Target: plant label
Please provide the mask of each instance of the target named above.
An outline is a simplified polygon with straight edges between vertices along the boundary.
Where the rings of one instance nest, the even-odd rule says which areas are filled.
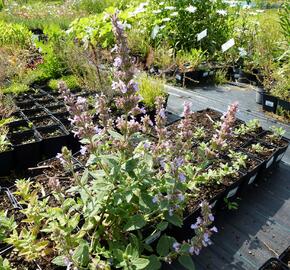
[[[207,77],[209,74],[209,72],[204,72],[202,76],[205,77]]]
[[[238,188],[237,186],[236,188],[235,188],[230,191],[229,192],[227,196],[227,198],[233,197],[237,192]]]
[[[268,100],[266,100],[265,103],[266,106],[274,108],[272,107],[274,107],[274,103]]]
[[[280,162],[283,157],[285,152],[284,152],[278,156],[276,160],[277,163]]]
[[[226,51],[235,45],[235,42],[233,38],[231,39],[222,45],[222,52],[225,52]]]
[[[176,76],[176,80],[180,81],[181,79],[181,77],[178,73]]]
[[[207,29],[206,29],[201,32],[197,34],[197,41],[199,41],[206,37],[207,35]]]
[[[272,165],[274,160],[274,156],[267,162],[266,167],[267,168],[268,168]]]
[[[253,183],[257,176],[257,173],[251,177],[248,183],[248,185],[251,185]]]

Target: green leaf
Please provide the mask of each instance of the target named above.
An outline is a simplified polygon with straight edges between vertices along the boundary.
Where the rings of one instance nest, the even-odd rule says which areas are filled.
[[[178,227],[181,227],[182,225],[182,219],[178,216],[175,214],[171,216],[167,213],[165,216],[166,220],[172,224]]]
[[[162,222],[157,225],[157,229],[161,231],[164,231],[168,226],[168,222],[164,221]]]
[[[65,262],[65,258],[67,257],[64,256],[59,256],[55,258],[52,260],[53,265],[54,264],[60,266],[66,266]]]
[[[140,229],[146,225],[146,221],[145,221],[143,216],[139,215],[134,215],[136,216],[131,217],[127,224],[124,226],[124,230],[129,231],[131,231]]]
[[[89,246],[87,242],[83,242],[77,247],[73,255],[73,259],[79,263],[82,266],[86,267],[88,264],[90,260],[89,257]]]
[[[145,243],[148,244],[150,244],[154,242],[160,237],[161,233],[162,232],[158,231],[156,232],[145,239]]]
[[[131,262],[136,268],[137,269],[145,269],[147,265],[149,265],[150,262],[149,259],[143,258],[133,258],[131,261]]]
[[[189,256],[188,256],[182,255],[184,256],[180,256],[178,259],[179,263],[187,269],[190,270],[195,270],[195,266],[193,261],[191,257]]]
[[[159,260],[158,261],[158,257],[154,255],[152,255],[148,258],[150,262],[145,269],[148,270],[157,270],[161,268],[161,264]]]
[[[163,235],[158,242],[157,247],[157,253],[161,256],[167,256],[169,254],[170,248],[170,238],[168,236],[164,235]]]
[[[112,130],[110,130],[108,131],[110,135],[114,138],[122,141],[123,139],[124,141],[124,137],[119,133]]]

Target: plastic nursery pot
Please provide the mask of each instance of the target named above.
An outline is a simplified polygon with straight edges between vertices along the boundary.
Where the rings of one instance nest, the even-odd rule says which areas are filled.
[[[290,268],[290,245],[279,257],[280,260],[286,265]]]
[[[32,126],[25,120],[18,120],[20,121],[15,121],[8,124],[9,132],[10,133],[15,133],[22,132],[27,130],[31,130],[32,128]]]
[[[56,125],[52,126],[39,128],[37,130],[40,134],[42,139],[41,146],[41,154],[47,158],[53,157],[54,156],[61,151],[62,146],[66,146],[68,143],[68,136],[69,136],[68,132],[64,130],[64,128],[60,125]]]
[[[51,116],[39,116],[35,117],[29,118],[29,120],[34,126],[36,128],[46,127],[56,125],[58,124],[57,119]]]
[[[275,153],[275,164],[278,164],[282,159],[289,145],[290,141],[288,138],[283,137],[278,141],[273,141],[273,142],[267,139],[267,135],[269,135],[273,133],[269,131],[264,131],[258,136],[259,140],[260,141],[264,142],[271,146],[276,148],[277,150]]]
[[[178,115],[168,111],[166,111],[165,114],[166,114],[166,118],[167,122],[166,121],[166,126],[169,126],[181,120],[182,118]]]
[[[263,97],[265,93],[265,90],[264,89],[259,87],[259,88],[256,89],[256,102],[257,104],[261,104],[262,106],[263,102]]]
[[[290,102],[279,99],[278,100],[278,106],[279,106],[283,109],[287,111],[290,111]]]
[[[55,102],[56,101],[52,98],[45,97],[47,98],[43,99],[35,100],[36,104],[38,104],[45,107],[50,106],[51,106],[50,104]]]
[[[46,109],[52,114],[60,113],[64,113],[68,111],[67,110],[65,106],[66,105],[58,105],[54,106],[47,106]]]
[[[261,142],[258,143],[267,150],[261,154],[262,153],[256,153],[251,151],[251,145],[256,144],[259,142],[258,141],[252,140],[241,149],[251,156],[253,156],[263,161],[262,165],[257,178],[262,178],[265,174],[268,171],[273,167],[275,163],[274,162],[277,156],[278,149],[268,144]]]
[[[244,169],[242,170],[245,170],[245,174],[242,180],[241,187],[239,193],[239,195],[241,195],[245,194],[249,186],[253,185],[256,181],[260,172],[261,169],[264,164],[265,163],[261,160],[251,155],[247,154],[248,155],[248,159],[254,163],[256,165],[251,166],[248,170]]]
[[[13,153],[14,155],[13,147],[12,149],[2,152],[0,152],[0,176],[3,176],[8,175],[13,168]]]
[[[22,169],[27,168],[36,164],[40,157],[40,139],[36,132],[32,130],[28,130],[30,131],[26,131],[14,134],[11,134],[9,138],[14,147],[14,163],[15,169]]]
[[[276,258],[270,258],[267,262],[258,269],[261,270],[289,270],[289,268],[278,259]]]
[[[48,113],[42,108],[39,108],[35,109],[31,109],[23,110],[22,113],[28,118],[32,117],[41,116],[48,115]]]
[[[38,107],[38,105],[33,101],[30,101],[26,102],[16,103],[17,107],[22,110],[33,109],[37,109]]]
[[[262,106],[263,104],[263,110],[271,112],[276,113],[278,101],[277,97],[271,95],[265,94],[263,96],[263,101]]]

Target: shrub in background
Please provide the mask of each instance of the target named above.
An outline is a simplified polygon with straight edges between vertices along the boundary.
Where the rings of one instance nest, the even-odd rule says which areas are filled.
[[[49,81],[48,85],[52,90],[57,91],[58,89],[58,85],[60,81],[64,81],[69,89],[74,90],[79,89],[80,87],[77,76],[72,75],[66,75],[68,76],[64,76],[59,79],[53,79]]]

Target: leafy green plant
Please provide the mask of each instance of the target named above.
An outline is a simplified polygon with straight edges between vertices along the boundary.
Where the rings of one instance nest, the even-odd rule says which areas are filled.
[[[232,210],[237,210],[239,205],[238,204],[237,202],[233,202],[228,199],[229,198],[224,198],[224,201],[226,205],[227,209]]]
[[[7,93],[16,95],[29,91],[29,89],[28,85],[16,82],[12,82],[12,84],[6,87],[1,89],[3,92],[4,93],[9,94]]]
[[[0,211],[0,243],[3,243],[5,239],[9,236],[10,232],[12,232],[17,226],[16,222],[14,220],[13,216],[8,218],[7,211]],[[1,270],[1,266],[0,268]]]
[[[0,127],[0,153],[3,152],[4,152],[10,149],[11,145],[10,141],[9,141],[7,136],[8,132],[8,128],[7,128],[4,126]]]
[[[206,136],[206,132],[204,127],[198,127],[194,130],[193,137],[194,139],[201,140],[205,138]]]
[[[250,133],[252,133],[259,129],[261,127],[260,123],[258,119],[252,119],[245,124],[241,124],[240,126],[235,129],[234,130],[234,134],[239,136],[242,135],[242,136],[246,135]]]
[[[15,268],[11,268],[9,261],[7,259],[3,259],[1,255],[0,258],[0,270],[15,270]]]
[[[264,153],[267,149],[259,143],[255,143],[257,144],[253,144],[252,143],[251,148],[254,152],[259,154],[260,153]]]
[[[32,33],[25,27],[19,24],[13,24],[7,23],[1,20],[0,21],[0,46],[12,46],[19,47],[17,46],[23,47],[27,47],[31,45],[31,41]]]
[[[65,82],[69,89],[74,90],[78,89],[80,88],[79,83],[76,76],[72,75],[67,75],[69,76],[64,76],[59,79],[53,79],[49,81],[48,85],[51,89],[55,91],[58,90],[58,84],[60,80]]]
[[[281,140],[281,139],[286,132],[286,130],[281,127],[272,126],[270,129],[272,132],[273,133],[269,135],[266,137],[270,138],[271,141],[277,141]]]
[[[165,91],[164,81],[160,79],[156,78],[150,77],[145,73],[143,73],[138,76],[137,82],[138,81],[139,92],[142,98],[142,101],[146,106],[147,107],[151,109],[155,107],[156,98],[161,96],[165,97],[167,94]]]
[[[220,85],[227,83],[228,81],[226,75],[227,77],[227,72],[225,70],[219,69],[215,72],[214,79],[215,84]]]

